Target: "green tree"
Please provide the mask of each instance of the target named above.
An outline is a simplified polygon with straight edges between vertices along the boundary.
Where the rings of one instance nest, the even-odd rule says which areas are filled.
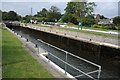
[[[55,6],[51,6],[51,8],[50,8],[48,13],[47,16],[48,21],[50,21],[54,22],[56,19],[57,21],[61,18],[61,14],[59,8],[58,8]]]
[[[85,16],[88,15],[90,15],[93,11],[94,10],[93,7],[97,5],[93,2],[88,2],[90,3],[86,2],[68,2],[67,4],[67,8],[66,6],[65,11],[66,11],[64,16],[66,15],[72,14],[72,18],[73,16],[75,21],[77,21],[73,23],[78,23],[79,21],[84,20],[85,20]],[[67,19],[69,18],[65,18]],[[63,18],[65,19],[64,17]],[[82,19],[82,18],[83,18],[84,19]],[[64,19],[64,21],[65,21],[65,20]],[[72,22],[73,22],[73,21],[72,20]]]
[[[6,12],[2,12],[2,20],[7,20],[7,17],[8,13]]]
[[[46,17],[48,13],[47,9],[45,8],[43,8],[42,11],[38,12],[37,11],[37,16],[40,17]]]
[[[17,21],[19,20],[19,17],[16,12],[12,11],[8,11],[10,12],[2,12],[2,19],[4,20]]]
[[[27,16],[23,17],[24,22],[30,22],[30,19],[33,17],[29,15],[25,15]]]
[[[0,9],[0,23],[2,20],[2,11]]]
[[[74,14],[69,14],[62,16],[62,18],[61,18],[63,22],[67,22],[65,23],[71,22],[75,24],[79,24],[78,23],[76,19],[73,15]]]
[[[47,18],[45,17],[39,17],[37,18],[38,22],[43,22],[41,21],[47,22]]]
[[[101,14],[100,19],[108,19],[108,18],[102,15]]]
[[[120,16],[115,17],[113,19],[113,23],[116,25],[120,25]]]
[[[92,13],[94,9],[92,8],[95,6],[96,6],[94,2],[86,3],[88,2],[68,2],[67,7],[66,6],[65,10],[67,14],[72,13],[70,14],[75,14],[76,17],[79,17],[87,15]]]
[[[93,25],[97,23],[95,20],[93,15],[88,15],[85,17],[83,17],[78,21],[84,23],[82,25],[84,26],[88,26],[89,28],[92,24]]]

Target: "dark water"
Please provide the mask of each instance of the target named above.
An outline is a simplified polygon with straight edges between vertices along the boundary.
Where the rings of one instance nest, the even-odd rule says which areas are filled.
[[[34,34],[31,30],[23,28],[14,28],[14,32],[19,34],[20,35],[24,37],[35,44],[36,44],[40,47],[53,54],[61,59],[65,61],[65,53],[58,50],[54,48],[48,46],[48,45],[41,43],[38,41],[36,40],[39,39],[43,39],[41,38],[43,37],[38,34]],[[68,54],[68,58],[67,62],[77,68],[87,73],[88,72],[90,72],[94,70],[97,70],[98,68],[81,60],[69,55]],[[113,70],[109,71],[105,69],[102,69],[101,76],[99,77],[104,78],[119,78],[119,75],[116,73],[115,73],[111,71]],[[49,59],[53,62],[59,66],[63,69],[65,69],[65,63],[64,63],[61,61],[50,55],[48,55],[48,59]],[[68,71],[71,75],[76,76],[81,74],[81,73],[71,67],[67,65],[67,73]],[[93,74],[90,75],[94,77],[96,78],[97,77],[97,73],[93,73]],[[82,76],[84,77],[79,77],[82,78],[89,78],[86,76]]]

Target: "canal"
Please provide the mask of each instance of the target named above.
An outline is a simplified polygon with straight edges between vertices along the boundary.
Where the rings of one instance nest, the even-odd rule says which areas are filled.
[[[39,35],[39,30],[38,32],[37,30],[35,35],[35,31],[32,30],[27,28],[17,27],[9,27],[9,28],[14,30],[15,33],[17,33],[23,37],[27,39],[33,43],[36,44],[41,48],[42,48],[48,52],[52,53],[53,54],[58,57],[64,61],[65,61],[65,53],[61,51],[49,46],[38,41],[37,39],[41,39],[41,41],[44,37],[44,35],[40,36],[42,35]],[[72,56],[68,55],[68,59],[67,62],[73,66],[87,73],[88,72],[93,71],[97,69],[98,68],[94,66],[83,61]],[[116,72],[115,73],[112,69],[111,71],[106,69],[102,68],[101,76],[99,77],[104,78],[110,78],[114,79],[113,78],[117,79],[120,78],[119,74]],[[56,58],[50,55],[48,55],[47,58],[51,60],[50,61],[54,62],[56,64],[63,69],[65,69],[65,63],[64,63]],[[81,74],[80,72],[74,69],[68,65],[67,66],[67,72],[71,74],[72,76],[76,76]],[[97,73],[93,73],[95,74],[92,74],[90,75],[96,78],[97,78]],[[81,76],[83,77],[79,77],[82,78],[89,78],[86,76]]]

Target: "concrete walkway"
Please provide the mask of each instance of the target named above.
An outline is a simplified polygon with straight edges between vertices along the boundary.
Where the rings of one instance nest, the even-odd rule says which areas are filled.
[[[72,38],[77,40],[81,40],[87,42],[96,44],[108,46],[116,48],[119,48],[120,46],[118,45],[120,41],[120,39],[107,37],[103,36],[93,35],[95,34],[89,34],[77,32],[71,31],[62,30],[54,28],[44,27],[35,26],[31,25],[26,25],[28,26],[22,26],[25,27],[30,28],[41,31],[51,33],[53,34],[62,36]]]

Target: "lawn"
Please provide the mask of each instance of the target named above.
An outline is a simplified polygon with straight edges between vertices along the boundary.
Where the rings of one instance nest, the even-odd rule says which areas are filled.
[[[106,31],[111,31],[116,32],[120,32],[119,30],[113,30],[100,28],[88,27],[82,26],[83,29],[88,29],[93,30]],[[79,28],[77,27],[81,28],[81,26],[75,25],[66,25],[70,27],[73,26],[71,27],[76,27]]]
[[[118,37],[116,36],[111,35],[102,33],[93,32],[81,30],[72,29],[68,28],[60,28],[56,27],[56,29],[58,29],[70,31],[78,32],[83,33],[96,35],[101,36],[113,38],[120,38],[118,35]],[[54,28],[51,26],[46,26],[35,24],[33,24],[31,25],[43,27]]]
[[[78,30],[66,28],[58,28],[58,29],[71,31],[83,33],[96,35],[101,36],[113,38],[120,38],[120,37],[115,36],[102,33],[90,32],[90,31]]]
[[[2,68],[3,72],[2,74],[3,78],[54,78],[46,69],[37,62],[37,60],[36,60],[31,56],[30,55],[22,46],[23,45],[22,42],[11,33],[7,30],[2,30]]]

